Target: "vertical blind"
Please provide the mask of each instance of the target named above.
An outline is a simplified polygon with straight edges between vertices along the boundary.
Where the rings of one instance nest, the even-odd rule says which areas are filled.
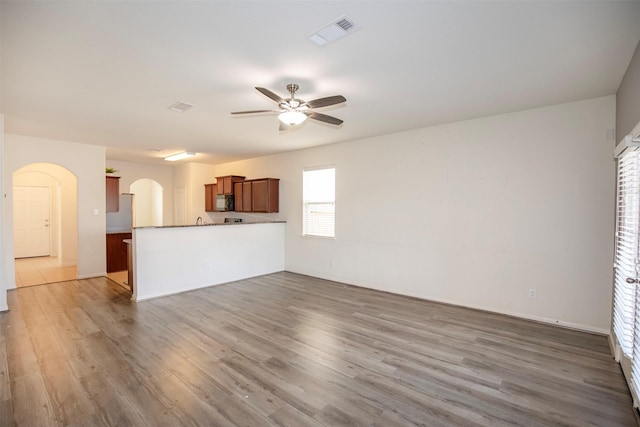
[[[322,168],[312,168],[303,170],[303,235],[326,237],[335,237],[335,167],[324,167]]]
[[[638,255],[639,219],[640,211],[639,205],[640,195],[639,153],[634,150],[627,150],[618,158],[616,214],[615,249],[614,309],[613,322],[614,331],[622,350],[627,357],[632,358],[634,351],[634,344],[636,316],[636,284],[627,282],[627,278],[634,282],[637,277]]]

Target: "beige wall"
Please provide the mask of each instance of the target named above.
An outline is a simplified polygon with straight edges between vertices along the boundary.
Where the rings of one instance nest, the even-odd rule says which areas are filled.
[[[616,101],[616,141],[621,141],[623,137],[630,133],[635,126],[640,123],[640,42],[632,59],[617,92]]]
[[[156,165],[152,164],[107,160],[106,163],[107,167],[113,167],[118,171],[112,175],[121,177],[120,182],[120,193],[129,193],[131,184],[140,179],[150,179],[156,181],[162,188],[163,209],[162,216],[162,221],[163,225],[173,225],[173,168],[169,165]]]
[[[5,311],[8,309],[7,302],[7,295],[6,291],[11,283],[15,286],[14,263],[13,258],[10,258],[7,253],[8,243],[12,244],[12,240],[10,240],[8,234],[3,231],[0,239],[0,311]],[[6,225],[5,221],[6,217],[5,210],[7,206],[5,202],[5,198],[7,194],[5,183],[5,157],[4,130],[4,115],[0,113],[0,229],[4,230]]]
[[[12,204],[13,196],[12,189],[14,172],[23,167],[35,163],[50,163],[58,165],[68,170],[77,177],[77,245],[78,278],[100,276],[106,274],[105,248],[105,149],[102,147],[65,141],[5,134],[5,161],[3,173],[7,195],[2,226],[5,242],[11,242],[5,248],[5,264],[10,269],[9,276],[13,282],[8,287],[15,287],[15,273],[13,259],[13,221]]]
[[[181,187],[186,188],[187,207],[186,218],[186,224],[195,224],[197,218],[200,217],[206,222],[213,222],[214,215],[210,213],[205,212],[204,199],[204,184],[217,182],[215,181],[214,166],[208,164],[204,164],[192,162],[192,163],[181,164],[174,167],[174,188]]]
[[[268,176],[280,178],[280,213],[270,216],[287,220],[285,265],[287,270],[376,289],[472,307],[594,331],[609,333],[612,277],[614,179],[613,144],[604,137],[615,125],[615,96],[601,98],[456,123],[293,152],[217,166],[215,175],[238,174],[253,178]],[[336,239],[301,237],[301,179],[303,167],[329,164],[336,165]],[[529,289],[537,289],[537,299],[527,298]]]

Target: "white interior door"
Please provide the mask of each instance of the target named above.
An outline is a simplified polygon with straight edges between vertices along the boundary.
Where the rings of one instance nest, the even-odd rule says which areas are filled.
[[[14,186],[14,254],[15,258],[46,256],[50,256],[50,189],[46,187]]]

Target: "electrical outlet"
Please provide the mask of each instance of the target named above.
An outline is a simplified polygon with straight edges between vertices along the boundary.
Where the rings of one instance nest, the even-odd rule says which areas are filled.
[[[537,293],[536,289],[532,288],[528,290],[528,298],[531,299],[536,299],[537,297]]]

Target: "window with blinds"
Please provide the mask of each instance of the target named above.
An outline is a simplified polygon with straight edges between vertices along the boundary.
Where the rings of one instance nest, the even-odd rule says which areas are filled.
[[[632,150],[626,150],[618,159],[617,186],[615,248],[615,276],[613,328],[621,348],[625,355],[630,358],[639,348],[634,351],[634,343],[636,316],[636,280],[638,276],[638,244],[640,221],[639,222],[640,208],[639,204],[640,196],[640,180],[639,167],[640,159],[638,151]]]
[[[305,168],[303,171],[303,235],[311,236],[330,237],[335,237],[335,167],[312,168]]]

